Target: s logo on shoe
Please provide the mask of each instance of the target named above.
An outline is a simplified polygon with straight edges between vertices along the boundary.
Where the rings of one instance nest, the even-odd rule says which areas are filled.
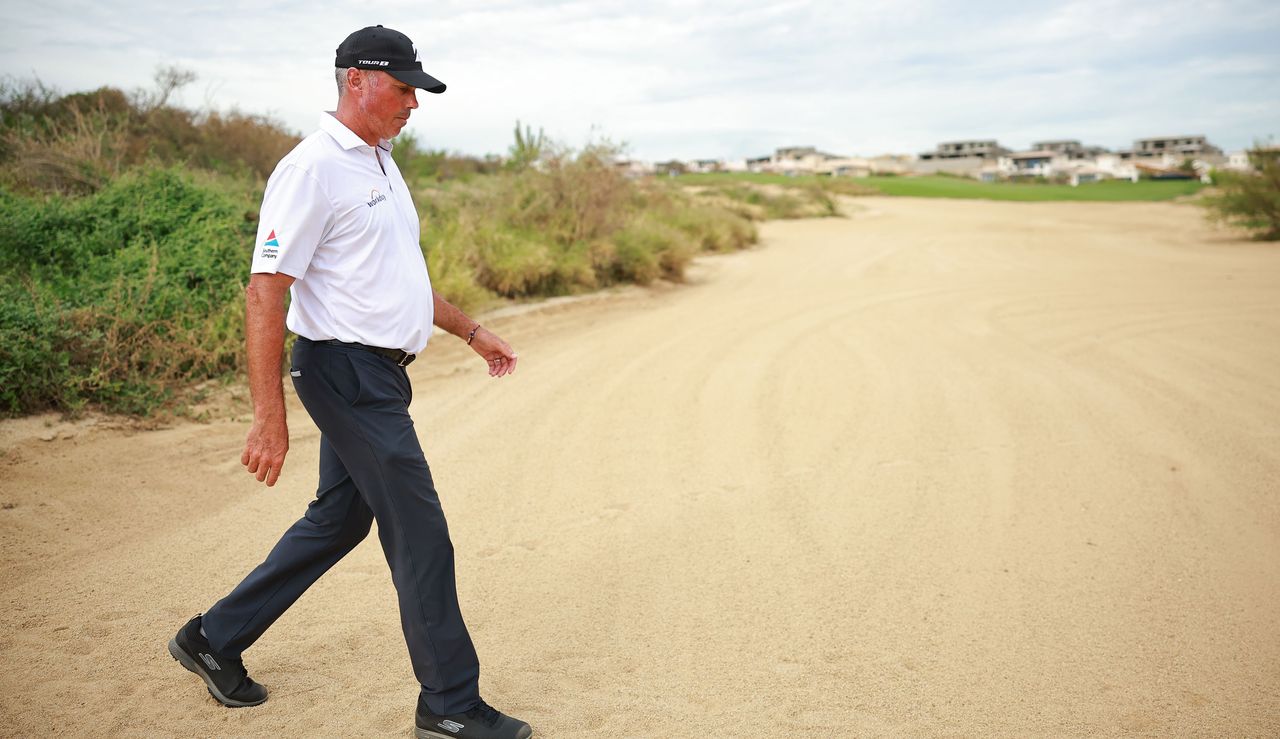
[[[199,653],[199,655],[208,667],[213,670],[220,670],[220,667],[211,655],[206,653]]]
[[[447,719],[437,724],[440,727],[452,733],[457,733],[464,728],[464,725]]]

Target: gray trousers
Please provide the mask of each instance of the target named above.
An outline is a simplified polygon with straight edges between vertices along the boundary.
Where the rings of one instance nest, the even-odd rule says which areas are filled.
[[[298,396],[321,432],[319,488],[303,517],[290,527],[264,561],[204,615],[203,628],[214,650],[236,657],[257,640],[304,591],[366,536],[374,519],[397,593],[402,625],[415,675],[423,687],[420,698],[436,714],[464,713],[478,702],[478,659],[461,614],[456,593],[453,550],[444,514],[408,410],[412,390],[405,370],[389,360],[358,348],[316,343],[300,338],[292,351],[292,376]]]

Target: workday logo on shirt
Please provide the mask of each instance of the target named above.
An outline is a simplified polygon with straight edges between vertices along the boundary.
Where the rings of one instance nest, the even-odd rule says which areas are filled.
[[[272,228],[267,238],[263,243],[260,257],[268,259],[274,259],[278,257],[279,243],[275,232]]]
[[[367,206],[371,208],[377,204],[386,200],[386,196],[373,188],[370,192],[371,199],[367,202]]]

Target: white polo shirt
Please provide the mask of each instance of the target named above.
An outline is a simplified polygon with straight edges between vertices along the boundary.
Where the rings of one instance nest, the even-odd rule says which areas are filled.
[[[315,340],[335,339],[418,353],[426,346],[433,327],[433,294],[424,258],[419,245],[420,225],[408,188],[390,155],[391,143],[384,141],[377,147],[370,146],[328,112],[320,115],[320,129],[306,138],[279,163],[266,184],[251,272],[256,273],[285,273],[295,278],[286,324],[295,334]]]

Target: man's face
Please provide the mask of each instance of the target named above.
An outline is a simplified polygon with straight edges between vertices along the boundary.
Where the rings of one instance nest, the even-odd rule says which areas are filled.
[[[396,136],[407,123],[411,111],[417,108],[416,88],[399,81],[385,72],[375,70],[363,72],[364,79],[360,95],[360,110],[370,130],[382,139],[390,139]]]

